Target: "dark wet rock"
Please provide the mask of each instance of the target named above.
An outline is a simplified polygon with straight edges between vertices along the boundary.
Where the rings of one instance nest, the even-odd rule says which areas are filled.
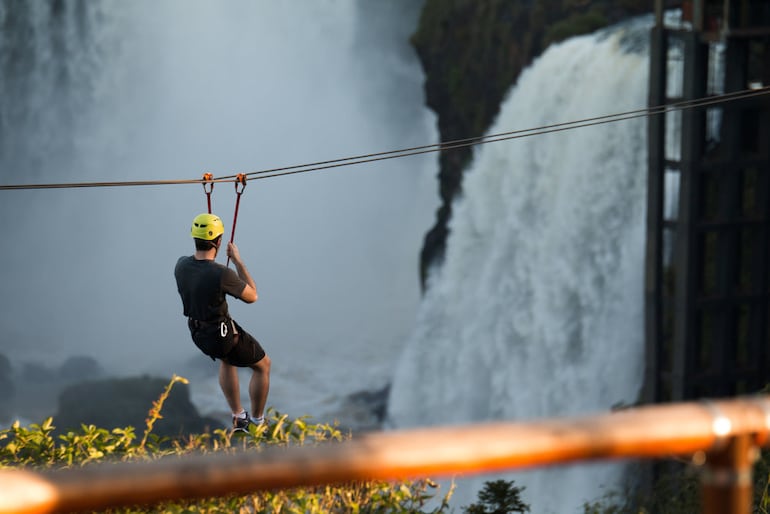
[[[54,416],[54,424],[59,432],[79,428],[81,424],[89,424],[108,429],[133,426],[138,434],[144,433],[149,412],[169,383],[171,379],[143,376],[142,377],[118,378],[88,381],[70,385],[63,389],[59,397],[58,411]],[[152,433],[162,436],[180,436],[202,432],[222,427],[222,423],[216,420],[202,417],[191,402],[188,385],[177,383],[173,387],[161,410],[162,419],[156,421]]]
[[[341,406],[340,419],[343,420],[342,426],[343,430],[348,430],[356,432],[360,432],[376,430],[381,430],[386,412],[390,388],[389,384],[380,389],[361,391],[350,394],[346,397]]]
[[[373,391],[363,391],[351,394],[348,399],[353,403],[366,406],[378,422],[383,422],[387,408],[387,402],[390,390],[390,384],[387,385],[381,389]]]

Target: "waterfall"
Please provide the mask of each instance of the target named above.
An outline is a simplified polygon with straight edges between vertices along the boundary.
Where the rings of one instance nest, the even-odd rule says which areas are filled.
[[[538,418],[596,413],[636,401],[643,374],[643,286],[646,185],[646,120],[637,119],[479,146],[464,180],[462,197],[455,202],[445,262],[431,273],[429,287],[419,309],[418,320],[396,369],[389,402],[389,423],[398,428],[502,420],[524,421]],[[525,129],[646,107],[648,64],[647,43],[650,20],[645,19],[553,45],[525,71],[507,97],[490,134]],[[509,477],[527,488],[522,495],[536,513],[569,514],[616,484],[622,470],[616,465],[593,464],[513,474]],[[460,506],[472,503],[485,478],[460,480],[454,502]]]
[[[407,41],[418,20],[421,1],[307,0],[301,2],[188,0],[0,1],[0,136],[0,182],[15,183],[197,179],[207,172],[222,176],[435,143],[434,117],[424,106],[421,69]],[[273,379],[268,405],[293,417],[308,415],[321,422],[357,423],[339,402],[348,394],[384,388],[413,321],[420,296],[418,258],[420,245],[437,206],[435,154],[248,183],[242,197],[235,240],[257,284],[261,299],[254,306],[231,301],[232,315],[263,344],[273,361]],[[0,212],[8,246],[0,273],[4,299],[0,315],[0,349],[20,371],[27,362],[47,369],[41,380],[49,380],[63,361],[74,354],[94,357],[111,374],[180,374],[192,379],[193,400],[203,413],[227,418],[227,407],[216,382],[216,366],[191,344],[172,274],[177,257],[194,251],[188,232],[192,218],[207,207],[202,188],[198,184],[168,187],[82,189],[0,192]],[[223,218],[229,236],[236,198],[231,184],[215,185],[212,209]],[[41,415],[55,413],[56,392],[27,399],[25,405],[47,404]]]
[[[3,183],[59,178],[63,162],[70,163],[77,141],[72,137],[88,120],[84,114],[93,99],[99,64],[105,57],[100,51],[110,44],[103,35],[103,4],[89,4],[83,1],[63,2],[15,2],[0,0],[0,124],[0,159]],[[51,170],[53,162],[57,164],[58,170]]]

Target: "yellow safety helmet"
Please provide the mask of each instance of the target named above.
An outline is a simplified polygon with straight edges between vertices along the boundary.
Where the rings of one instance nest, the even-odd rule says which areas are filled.
[[[192,223],[191,234],[193,238],[212,241],[224,233],[224,226],[220,218],[214,214],[204,213],[195,217]]]

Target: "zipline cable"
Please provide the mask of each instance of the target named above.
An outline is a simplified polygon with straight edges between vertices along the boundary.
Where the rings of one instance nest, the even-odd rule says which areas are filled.
[[[361,156],[361,160],[350,161],[359,157],[353,157],[336,161],[326,161],[332,164],[312,167],[297,166],[252,172],[248,175],[264,174],[279,171],[276,173],[252,177],[256,179],[270,178],[307,172],[378,161],[439,151],[449,150],[476,145],[560,132],[573,129],[610,123],[692,108],[713,105],[733,100],[749,98],[770,93],[770,87],[766,87],[759,90],[753,90],[749,93],[741,92],[743,96],[735,97],[738,93],[725,94],[734,98],[722,99],[713,98],[706,100],[692,100],[646,109],[642,109],[570,122],[566,122],[540,127],[459,140],[409,149]],[[309,164],[303,166],[313,166]]]
[[[96,182],[0,185],[0,190],[18,190],[131,186],[148,186],[194,184],[213,185],[218,182],[237,182],[240,175],[259,179],[276,177],[398,158],[483,144],[546,134],[643,117],[658,115],[670,112],[705,107],[770,94],[770,85],[755,89],[750,89],[646,108],[526,129],[512,131],[396,150],[368,154],[291,166],[268,169],[208,179],[205,174],[203,179]]]
[[[759,89],[752,89],[722,94],[705,98],[690,100],[618,113],[600,116],[569,122],[564,122],[533,128],[475,137],[402,149],[362,155],[338,159],[250,172],[246,175],[253,176],[267,174],[272,177],[362,163],[439,151],[448,150],[481,144],[544,134],[629,119],[666,113],[666,112],[707,106],[766,94],[770,93],[770,85]],[[225,176],[221,179],[231,179],[235,176]],[[293,173],[278,173],[291,170]]]

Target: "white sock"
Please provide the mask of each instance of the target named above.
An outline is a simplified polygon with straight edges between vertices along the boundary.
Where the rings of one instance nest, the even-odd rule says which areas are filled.
[[[246,413],[245,409],[240,409],[242,410],[238,413],[233,413],[233,417],[241,419],[246,419],[248,416],[247,411]]]

